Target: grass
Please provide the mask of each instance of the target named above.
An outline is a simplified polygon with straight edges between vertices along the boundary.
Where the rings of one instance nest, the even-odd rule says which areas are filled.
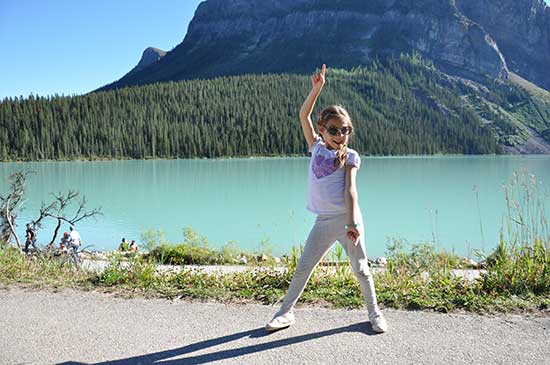
[[[543,201],[547,196],[538,191],[539,184],[533,176],[526,174],[515,174],[511,183],[504,188],[508,206],[507,215],[498,244],[489,255],[481,257],[484,261],[484,273],[476,280],[467,280],[454,274],[453,269],[467,267],[467,263],[455,255],[437,250],[431,244],[416,244],[407,249],[402,241],[394,241],[388,247],[386,269],[375,273],[375,281],[379,302],[388,307],[407,309],[424,309],[446,312],[461,310],[480,313],[518,311],[550,312],[550,240]],[[73,266],[52,257],[27,257],[12,247],[0,244],[0,284],[28,283],[36,286],[57,287],[92,288],[130,294],[176,298],[212,299],[222,301],[253,301],[271,305],[281,301],[286,292],[302,249],[294,247],[285,264],[288,270],[276,270],[258,266],[248,271],[223,274],[211,274],[198,270],[183,269],[179,272],[158,272],[156,263],[224,263],[235,259],[240,254],[234,245],[218,251],[209,248],[206,239],[187,228],[184,242],[174,246],[168,245],[159,234],[149,234],[149,243],[152,253],[147,256],[131,255],[127,262],[119,255],[113,255],[107,268],[99,273],[76,270]],[[325,260],[334,263],[317,267],[300,299],[302,303],[319,304],[340,308],[357,308],[364,305],[359,286],[348,264],[343,264],[344,252],[339,245]]]
[[[515,84],[523,88],[533,94],[546,98],[547,101],[550,101],[550,92],[524,79],[518,75],[510,71],[509,77],[510,81]]]
[[[28,257],[22,254],[19,249],[0,243],[0,281],[7,284],[16,283],[32,284],[36,286],[49,286],[82,287],[87,283],[90,274],[86,272],[79,270],[68,259],[50,256],[32,256]]]
[[[537,280],[524,280],[520,271],[508,265],[523,265],[525,257],[514,257],[514,251],[499,251],[499,258],[487,267],[487,274],[477,281],[468,281],[452,274],[454,258],[444,253],[436,253],[431,245],[423,245],[410,251],[396,250],[388,258],[387,270],[374,275],[379,301],[387,307],[406,309],[426,309],[444,312],[460,310],[475,312],[548,311],[550,304],[548,281],[548,252],[545,250],[546,263],[528,278],[537,276]],[[266,269],[231,273],[220,275],[189,269],[174,273],[159,273],[155,264],[133,255],[126,263],[117,255],[111,257],[109,265],[105,270],[99,273],[80,271],[66,265],[60,265],[50,258],[27,258],[11,247],[0,248],[0,283],[25,283],[40,287],[66,287],[114,291],[124,294],[174,298],[187,298],[233,302],[253,301],[271,305],[283,299],[293,274],[293,265],[285,272]],[[359,308],[364,304],[358,284],[348,264],[334,267],[322,266],[317,268],[300,300],[302,303],[319,304],[337,308]]]

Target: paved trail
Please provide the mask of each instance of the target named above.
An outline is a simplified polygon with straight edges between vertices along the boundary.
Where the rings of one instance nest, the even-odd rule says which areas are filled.
[[[391,332],[379,335],[373,333],[363,311],[332,310],[317,308],[300,308],[296,310],[297,325],[267,336],[262,327],[276,309],[268,306],[186,302],[182,300],[121,299],[108,294],[82,292],[67,290],[57,293],[29,290],[11,287],[0,289],[0,364],[47,364],[51,363],[80,364],[304,364],[459,364],[464,363],[493,364],[550,364],[550,318],[538,318],[516,315],[484,316],[384,310]]]

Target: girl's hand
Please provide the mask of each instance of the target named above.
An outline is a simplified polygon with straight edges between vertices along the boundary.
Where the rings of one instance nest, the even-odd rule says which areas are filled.
[[[325,83],[326,66],[324,63],[320,72],[315,74],[311,77],[312,85],[312,89],[319,91],[322,89]]]
[[[360,233],[357,227],[352,227],[354,226],[347,228],[347,237],[352,241],[355,246],[358,244],[358,240],[360,236]]]

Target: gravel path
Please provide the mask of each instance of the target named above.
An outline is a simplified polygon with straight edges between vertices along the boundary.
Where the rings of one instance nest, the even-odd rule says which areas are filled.
[[[301,307],[296,310],[297,325],[267,336],[262,327],[276,309],[270,306],[188,302],[183,300],[172,301],[156,299],[122,299],[109,294],[64,290],[60,292],[39,291],[10,287],[0,289],[0,364],[47,364],[51,363],[86,364],[307,364],[463,364],[550,364],[550,318],[513,315],[485,316],[384,310],[390,327],[390,332],[379,335],[372,332],[364,311]]]

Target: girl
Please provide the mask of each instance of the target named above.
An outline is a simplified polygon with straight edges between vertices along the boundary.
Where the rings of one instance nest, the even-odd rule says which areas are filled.
[[[268,332],[288,327],[296,322],[292,310],[303,290],[315,267],[337,240],[342,244],[350,260],[352,268],[360,283],[362,293],[365,299],[371,324],[374,332],[387,332],[387,324],[377,304],[374,283],[369,268],[364,243],[364,234],[362,216],[359,208],[356,187],[356,173],[360,166],[360,158],[357,152],[347,147],[349,137],[353,130],[352,122],[346,110],[339,106],[330,106],[323,110],[317,123],[319,134],[315,133],[310,116],[325,83],[326,65],[322,65],[322,71],[312,77],[312,89],[302,106],[299,114],[304,136],[312,155],[308,179],[308,194],[307,209],[318,215],[310,233],[281,308],[270,322],[265,327]]]

